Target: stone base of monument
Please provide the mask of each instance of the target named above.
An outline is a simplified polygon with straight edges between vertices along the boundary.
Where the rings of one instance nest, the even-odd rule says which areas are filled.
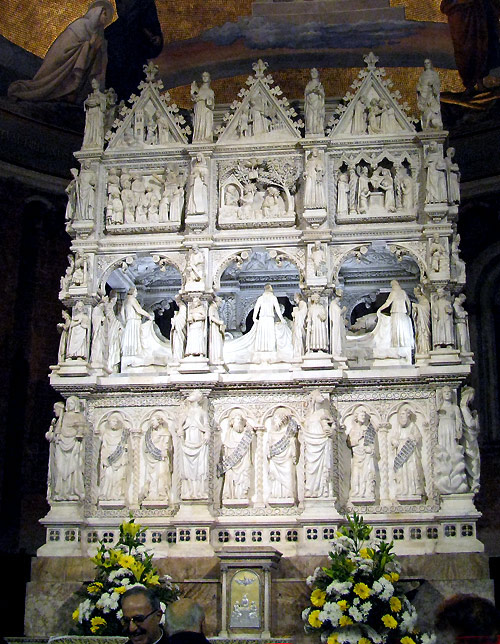
[[[434,349],[430,353],[430,358],[429,362],[431,365],[450,364],[458,364],[461,362],[460,358],[460,354],[458,350],[452,348],[446,347]]]
[[[206,609],[206,635],[212,639],[222,631],[224,605],[226,613],[226,630],[239,632],[227,632],[227,640],[262,640],[260,629],[230,629],[230,590],[232,575],[243,569],[247,570],[246,576],[255,575],[264,595],[266,591],[265,575],[260,565],[268,565],[269,617],[270,636],[264,636],[266,642],[275,638],[279,641],[286,641],[303,633],[301,610],[309,604],[310,590],[304,581],[317,566],[328,565],[328,542],[324,543],[325,555],[283,556],[276,562],[273,557],[257,561],[257,546],[250,544],[245,552],[234,557],[227,550],[225,566],[220,556],[204,556],[197,550],[199,543],[185,544],[201,556],[172,557],[164,555],[154,560],[161,574],[169,574],[180,587],[182,595],[196,599]],[[467,552],[400,556],[402,579],[412,589],[413,601],[419,613],[419,626],[424,630],[431,628],[437,606],[447,597],[457,593],[474,593],[493,600],[493,582],[489,577],[488,557],[481,553]],[[38,557],[33,559],[31,580],[27,585],[25,633],[29,640],[68,633],[72,625],[71,614],[81,599],[73,595],[81,586],[81,582],[94,578],[94,566],[88,557]],[[226,568],[226,583],[224,588],[222,567]],[[248,588],[250,584],[237,584],[235,579],[235,587]],[[254,601],[247,592],[249,604]]]
[[[178,369],[180,373],[205,373],[210,371],[207,358],[200,356],[188,356],[182,359],[180,366],[179,365]]]

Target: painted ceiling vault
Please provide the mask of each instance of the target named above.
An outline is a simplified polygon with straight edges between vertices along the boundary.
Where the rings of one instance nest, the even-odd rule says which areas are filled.
[[[327,24],[312,21],[307,9],[314,3],[292,3],[305,7],[304,20],[291,23],[282,17],[277,19],[264,16],[255,9],[264,1],[240,0],[155,0],[165,40],[164,50],[156,61],[166,88],[172,89],[172,98],[182,107],[190,107],[189,84],[205,70],[211,73],[217,102],[223,103],[232,101],[250,70],[251,63],[259,57],[267,60],[277,81],[290,99],[300,99],[309,76],[308,69],[318,67],[328,97],[341,97],[356,76],[364,55],[370,50],[376,51],[380,58],[380,65],[389,68],[391,77],[398,84],[409,103],[414,105],[413,90],[425,57],[430,57],[439,71],[444,91],[457,91],[463,88],[456,71],[446,18],[439,11],[440,0],[385,0],[386,6],[404,8],[404,18],[393,19],[368,22],[353,11],[353,23]],[[75,0],[70,3],[57,0],[4,0],[0,20],[0,33],[9,40],[42,58],[53,41],[70,22],[84,14],[89,0]],[[292,2],[281,2],[272,11],[286,13]],[[362,13],[364,2],[356,2]]]

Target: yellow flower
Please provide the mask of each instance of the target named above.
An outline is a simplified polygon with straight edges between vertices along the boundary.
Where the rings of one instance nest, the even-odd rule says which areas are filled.
[[[133,573],[137,581],[140,581],[142,573],[143,573],[145,569],[145,565],[138,561],[134,560],[134,562],[133,563],[129,565],[129,568]]]
[[[148,572],[144,579],[145,584],[147,584],[151,586],[159,585],[160,584],[159,577],[157,574],[153,574],[153,572]]]
[[[72,614],[72,618],[74,621],[78,621],[79,617],[79,610],[77,607],[74,612]]]
[[[349,617],[345,615],[342,615],[339,620],[339,625],[342,627],[348,626],[353,624],[353,620]]]
[[[319,619],[319,615],[320,611],[319,610],[315,610],[310,613],[308,617],[308,621],[311,626],[315,628],[319,628],[321,627],[323,622]]]
[[[339,600],[337,603],[337,604],[342,611],[344,612],[348,608],[348,604],[346,600]]]
[[[361,599],[365,599],[370,596],[371,592],[367,585],[361,582],[356,584],[355,585],[353,589],[354,593],[358,595]]]
[[[91,620],[91,627],[90,629],[92,633],[97,633],[101,628],[106,626],[106,621],[104,618],[97,616],[98,617],[93,617]]]
[[[416,644],[415,640],[413,638],[406,636],[401,639],[401,644]]]
[[[371,559],[372,557],[372,550],[368,548],[362,548],[359,553],[362,558],[367,559]]]
[[[100,582],[93,582],[87,587],[87,591],[92,594],[96,594],[100,592],[103,588],[103,584]]]
[[[338,637],[336,633],[332,633],[328,638],[327,640],[327,644],[339,644],[339,642]]]
[[[123,554],[119,557],[118,561],[119,565],[123,568],[130,569],[136,562],[135,558],[133,556],[125,554]]]
[[[124,593],[127,589],[125,586],[121,586],[114,588],[114,592],[115,592],[120,595]]]
[[[130,522],[126,522],[122,523],[121,527],[122,531],[125,535],[130,535],[133,539],[141,529],[141,525],[137,524],[132,521]]]
[[[393,572],[391,573],[385,573],[383,576],[384,578],[393,583],[398,581],[400,577],[398,573]]]
[[[314,606],[321,607],[325,604],[326,596],[326,592],[320,589],[316,589],[312,592],[311,597],[311,602]]]
[[[371,644],[371,640],[368,639],[363,637],[359,639],[357,644]]]
[[[397,627],[397,621],[391,616],[387,614],[382,617],[382,621],[383,623],[387,628],[394,629]]]
[[[400,599],[394,596],[392,597],[391,597],[389,602],[392,612],[398,613],[401,610],[402,606]]]

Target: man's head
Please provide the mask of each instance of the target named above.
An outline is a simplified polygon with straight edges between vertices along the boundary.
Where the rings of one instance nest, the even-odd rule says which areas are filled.
[[[153,644],[163,635],[160,623],[162,613],[158,596],[154,590],[143,587],[134,587],[124,593],[121,598],[121,607],[123,614],[123,619],[124,633],[128,636],[133,644]]]
[[[180,632],[193,632],[202,633],[205,615],[204,610],[199,604],[192,600],[187,598],[182,598],[168,605],[165,614],[165,624],[168,635],[173,635]]]

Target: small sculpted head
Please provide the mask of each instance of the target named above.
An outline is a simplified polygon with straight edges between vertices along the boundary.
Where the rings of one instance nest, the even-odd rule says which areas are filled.
[[[412,419],[413,413],[411,409],[406,405],[400,408],[398,412],[398,420],[401,427],[407,427],[410,423]]]
[[[205,71],[205,72],[202,73],[202,81],[207,84],[210,83],[211,78],[209,73]]]

